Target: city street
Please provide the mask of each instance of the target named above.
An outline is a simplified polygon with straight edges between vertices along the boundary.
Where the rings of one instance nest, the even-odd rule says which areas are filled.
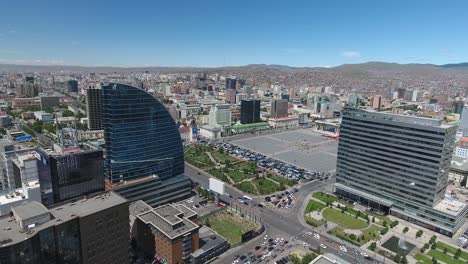
[[[304,200],[310,193],[318,190],[331,192],[333,182],[326,182],[312,181],[300,187],[299,192],[295,194],[297,198],[295,206],[285,214],[279,209],[261,208],[254,205],[245,206],[256,214],[262,217],[266,229],[266,233],[271,237],[283,237],[288,240],[293,244],[300,246],[305,242],[309,243],[309,247],[313,249],[317,249],[321,243],[325,245],[326,249],[321,248],[322,252],[329,252],[351,263],[381,263],[375,260],[370,261],[363,258],[359,252],[363,251],[382,262],[384,258],[371,252],[358,248],[344,241],[340,241],[336,238],[332,237],[325,233],[320,233],[320,240],[316,240],[312,237],[307,236],[306,232],[314,232],[314,229],[299,220],[302,215],[303,205],[308,202]],[[222,255],[213,263],[231,263],[236,255],[245,255],[254,249],[261,241],[257,237],[242,246],[231,249]],[[210,175],[190,165],[186,165],[185,170],[186,175],[204,187],[208,187]],[[230,186],[225,184],[225,189],[227,194],[232,196],[237,201],[237,197],[241,197],[245,194]],[[259,203],[264,201],[263,197],[259,197],[251,196],[255,202]],[[348,250],[347,253],[340,251],[340,245],[346,245]],[[224,196],[220,198],[229,201],[230,197]],[[387,258],[386,263],[392,263]]]

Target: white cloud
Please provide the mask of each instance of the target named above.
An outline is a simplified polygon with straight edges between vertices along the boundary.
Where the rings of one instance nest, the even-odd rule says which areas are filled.
[[[361,54],[359,52],[355,51],[345,51],[341,53],[341,56],[348,58],[357,58],[361,57]]]

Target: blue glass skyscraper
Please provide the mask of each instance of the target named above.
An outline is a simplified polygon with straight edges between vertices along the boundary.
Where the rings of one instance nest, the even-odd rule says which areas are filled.
[[[153,175],[157,175],[163,181],[184,174],[184,158],[182,142],[176,125],[169,113],[160,101],[142,89],[123,84],[110,83],[102,86],[102,94],[103,123],[106,144],[105,175],[114,183]]]

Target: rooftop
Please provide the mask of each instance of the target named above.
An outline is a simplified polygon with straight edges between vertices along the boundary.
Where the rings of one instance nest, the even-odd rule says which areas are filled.
[[[199,231],[200,246],[199,249],[192,253],[193,257],[197,257],[210,250],[226,242],[226,240],[222,238],[222,237],[218,235],[210,229],[205,226],[202,226]]]
[[[440,201],[437,205],[434,206],[434,209],[450,215],[456,216],[463,211],[463,210],[466,205],[466,204],[446,195],[446,197]]]
[[[38,224],[26,230],[22,229],[13,217],[8,216],[0,217],[0,226],[1,230],[0,235],[0,247],[18,243],[30,238],[42,230],[62,223],[78,217],[84,217],[112,207],[127,203],[127,200],[112,192],[106,192],[88,198],[84,197],[78,198],[62,204],[60,204],[48,209],[38,202],[27,202],[21,205],[14,207],[14,212],[17,213],[20,218],[30,218],[44,213],[48,211],[51,215],[50,221]]]
[[[178,209],[173,205],[168,204],[155,208],[150,211],[145,211],[137,216],[140,220],[156,229],[162,233],[168,238],[173,239],[191,232],[199,228],[199,226],[187,218],[191,217],[183,214],[185,210],[186,211],[190,212],[193,217],[194,212],[189,209],[177,206],[177,207],[182,208],[184,211],[182,211]],[[139,206],[143,207],[144,202],[140,202]]]

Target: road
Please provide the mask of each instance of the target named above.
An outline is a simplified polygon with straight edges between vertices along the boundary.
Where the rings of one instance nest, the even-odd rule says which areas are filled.
[[[381,259],[379,255],[375,256],[373,252],[358,248],[344,241],[341,241],[323,232],[319,232],[310,226],[302,223],[299,219],[302,215],[303,205],[308,194],[320,190],[324,190],[331,187],[332,182],[326,182],[312,181],[300,187],[299,192],[295,194],[297,198],[295,205],[291,210],[285,211],[285,209],[271,209],[267,207],[262,208],[255,206],[248,206],[249,210],[262,217],[266,229],[268,233],[309,243],[311,248],[316,249],[322,242],[327,248],[321,251],[332,253],[351,263],[380,263],[377,261],[369,261],[363,258],[360,254],[356,255],[353,251],[361,252],[364,251],[368,254],[376,258]],[[235,255],[245,255],[249,250],[257,245],[255,241],[251,241],[241,247],[233,248],[221,256],[215,263],[226,263],[231,262]],[[203,187],[208,187],[210,175],[209,174],[190,165],[185,165],[185,174]],[[228,185],[225,186],[226,193],[232,196],[234,200],[244,195],[242,192]],[[309,231],[320,233],[321,237],[319,241],[304,234]],[[264,202],[263,197],[253,196],[252,197],[256,203]],[[344,244],[348,249],[348,253],[340,252],[339,246]],[[222,199],[230,200],[229,196],[223,196]],[[388,259],[386,263],[392,263]]]

